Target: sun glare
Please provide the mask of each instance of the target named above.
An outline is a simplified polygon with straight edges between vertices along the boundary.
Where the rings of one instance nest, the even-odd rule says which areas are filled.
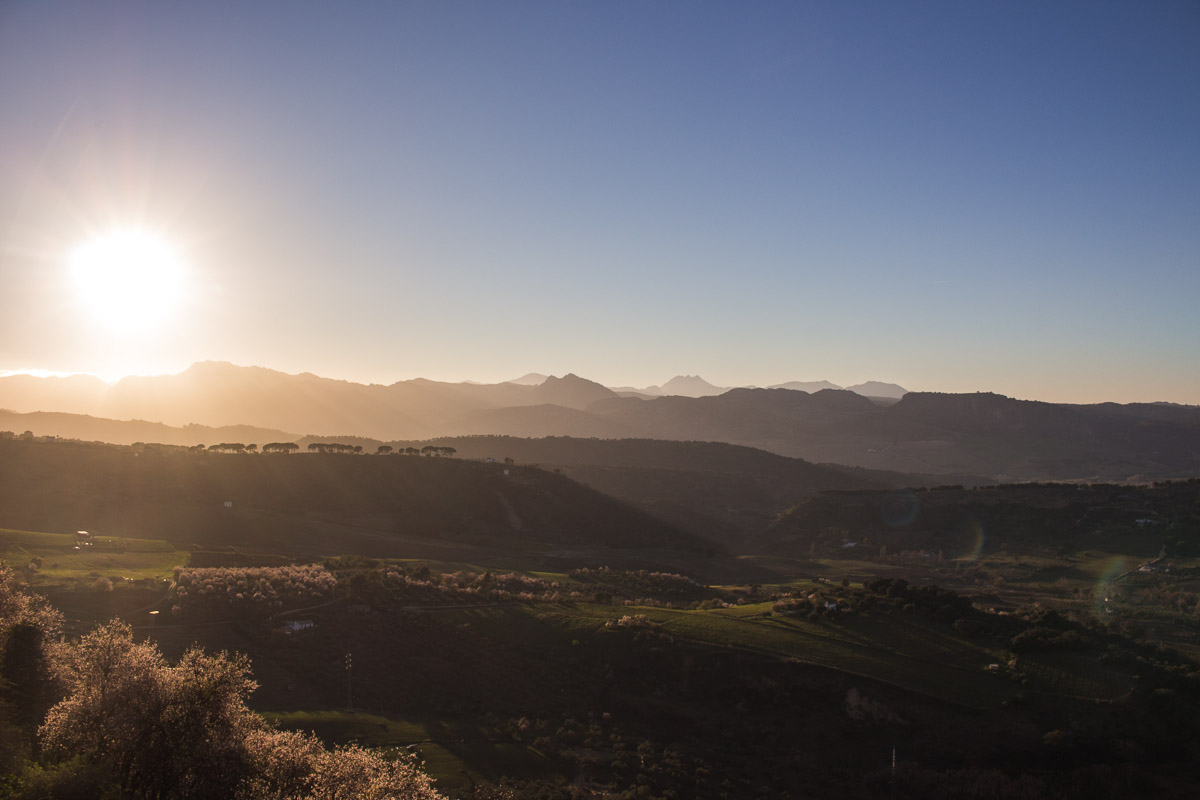
[[[120,331],[144,330],[161,322],[172,313],[183,295],[184,281],[183,264],[173,250],[159,237],[139,231],[124,231],[110,234],[82,245],[73,252],[70,258],[70,274],[84,305],[97,317],[111,328]]]

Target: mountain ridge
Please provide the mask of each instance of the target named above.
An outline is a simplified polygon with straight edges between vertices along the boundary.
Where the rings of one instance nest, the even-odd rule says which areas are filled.
[[[911,392],[883,403],[849,390],[824,388],[812,393],[784,388],[736,388],[702,397],[625,395],[572,373],[534,385],[449,383],[420,379],[369,385],[218,362],[202,362],[175,376],[125,378],[101,396],[94,381],[14,377],[0,378],[0,407],[43,402],[52,410],[120,420],[143,420],[177,426],[197,424],[219,429],[234,425],[323,436],[356,436],[381,441],[467,435],[562,436],[728,442],[811,461],[911,473],[974,474],[997,480],[1113,480],[1185,477],[1200,474],[1200,407],[1155,404],[1059,404],[1015,399],[988,392],[966,394]]]

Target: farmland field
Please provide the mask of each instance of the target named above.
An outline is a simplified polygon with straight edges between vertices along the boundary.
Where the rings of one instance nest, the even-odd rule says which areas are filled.
[[[76,545],[75,535],[0,529],[0,556],[5,562],[23,566],[34,565],[29,571],[30,585],[47,590],[80,581],[107,579],[115,585],[122,582],[170,580],[174,567],[187,564],[188,554],[161,540],[102,536],[96,536],[90,545]]]

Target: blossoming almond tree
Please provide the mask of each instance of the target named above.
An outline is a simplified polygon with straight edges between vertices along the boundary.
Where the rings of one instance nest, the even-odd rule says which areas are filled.
[[[392,760],[366,748],[348,747],[328,751],[312,736],[273,730],[245,704],[255,686],[246,657],[222,652],[213,656],[196,647],[186,652],[177,665],[171,666],[153,644],[134,642],[129,626],[116,620],[93,631],[65,651],[57,669],[67,697],[49,711],[40,733],[48,754],[77,757],[108,768],[121,796],[154,800],[216,800],[341,800],[346,797],[373,800],[437,800],[431,780],[411,758]]]

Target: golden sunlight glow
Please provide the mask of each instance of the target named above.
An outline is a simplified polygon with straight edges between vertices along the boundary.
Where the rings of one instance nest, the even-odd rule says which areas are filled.
[[[185,272],[182,262],[163,240],[151,234],[139,231],[123,231],[110,234],[80,246],[70,256],[70,274],[84,306],[113,330],[124,331],[144,330],[159,323],[170,315],[183,295]]]

